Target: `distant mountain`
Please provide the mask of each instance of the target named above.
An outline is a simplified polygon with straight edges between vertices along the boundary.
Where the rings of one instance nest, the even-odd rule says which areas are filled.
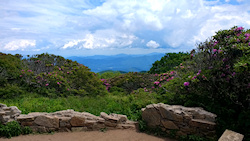
[[[166,54],[160,53],[150,53],[152,54],[138,55],[133,55],[121,54],[109,56],[102,55],[88,56],[87,57],[81,56],[75,56],[67,57],[67,58],[89,67],[93,72],[99,72],[109,70],[116,71],[135,72],[147,71],[151,68],[153,63],[157,60],[159,60]]]

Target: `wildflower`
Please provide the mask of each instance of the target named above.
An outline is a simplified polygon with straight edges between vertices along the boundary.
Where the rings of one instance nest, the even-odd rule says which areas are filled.
[[[32,72],[32,70],[28,70],[28,72]]]
[[[188,82],[184,82],[184,86],[189,86],[190,83]]]
[[[243,27],[239,27],[234,30],[236,31],[240,31],[244,29]]]
[[[158,76],[158,74],[155,74],[155,76]]]
[[[248,45],[250,46],[250,41]]]
[[[202,77],[203,79],[207,79],[204,74]]]
[[[57,82],[58,85],[60,85],[60,82]]]
[[[19,76],[22,77],[22,75]]]
[[[220,50],[219,48],[218,53],[220,53],[224,50]]]
[[[69,88],[66,90],[69,91]]]
[[[154,87],[153,85],[152,89],[156,88]]]
[[[235,76],[236,73],[234,72],[233,71],[232,76]]]
[[[222,72],[221,77],[224,77],[226,75],[223,73]]]
[[[44,86],[48,86],[49,84],[48,83]]]
[[[69,74],[69,72],[66,73]]]
[[[216,42],[214,42],[213,46],[217,45],[218,44],[217,40]]]
[[[61,70],[61,68],[58,69]]]
[[[216,51],[217,53],[217,49],[213,49],[214,54]]]
[[[157,85],[160,83],[159,81],[155,81],[154,84]]]

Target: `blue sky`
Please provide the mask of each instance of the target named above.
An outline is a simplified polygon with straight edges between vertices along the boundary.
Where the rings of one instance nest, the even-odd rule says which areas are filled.
[[[73,56],[110,55],[123,53],[128,54],[145,54],[155,52],[165,53],[170,52],[189,51],[197,47],[194,45],[203,41],[215,34],[215,32],[221,29],[228,29],[234,26],[242,26],[248,29],[250,28],[250,0],[0,0],[0,52],[16,54],[14,53],[24,54],[37,54],[46,52],[58,55],[67,56]]]

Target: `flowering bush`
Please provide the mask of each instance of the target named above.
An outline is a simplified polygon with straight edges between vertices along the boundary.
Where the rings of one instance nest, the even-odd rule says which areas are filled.
[[[87,95],[97,95],[106,93],[105,88],[95,73],[92,72],[86,67],[70,60],[66,60],[62,57],[53,55],[46,54],[36,55],[32,57],[24,59],[16,55],[16,56],[1,54],[2,59],[1,61],[5,60],[5,64],[2,68],[6,74],[0,77],[0,81],[2,81],[9,85],[11,79],[14,79],[16,87],[21,87],[29,92],[35,92],[41,95],[46,96],[53,97],[74,95],[78,95],[82,96]],[[0,97],[7,97],[7,93],[1,95],[0,93]],[[10,95],[14,95],[11,93],[17,90],[9,90]],[[13,78],[9,77],[8,73],[10,73]],[[7,92],[7,87],[5,86],[5,91],[3,92]],[[16,96],[20,93],[16,93],[15,96]],[[14,88],[13,87],[8,87],[9,88]]]
[[[198,49],[191,52],[190,59],[175,67],[178,74],[175,84],[171,83],[162,86],[169,91],[164,95],[171,97],[168,102],[175,104],[181,104],[187,106],[200,106],[218,115],[218,134],[220,134],[227,128],[245,134],[246,138],[250,136],[249,132],[246,130],[250,128],[250,74],[249,70],[250,64],[250,47],[249,45],[250,41],[249,36],[250,30],[245,30],[241,27],[234,27],[230,29],[218,31],[212,38],[198,45]],[[174,88],[169,87],[171,84]]]

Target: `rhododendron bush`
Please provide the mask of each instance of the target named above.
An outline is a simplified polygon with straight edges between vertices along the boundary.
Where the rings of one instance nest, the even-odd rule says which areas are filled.
[[[216,113],[218,116],[217,121],[218,125],[218,133],[222,132],[227,128],[245,134],[245,136],[249,137],[250,121],[250,74],[249,70],[250,66],[250,30],[246,30],[241,27],[234,27],[228,30],[220,30],[212,37],[206,41],[199,44],[196,50],[191,51],[190,59],[180,64],[176,69],[178,75],[174,81],[163,86],[166,90],[165,95],[167,102],[175,104],[181,104],[187,106],[199,106],[204,108],[209,111]]]

